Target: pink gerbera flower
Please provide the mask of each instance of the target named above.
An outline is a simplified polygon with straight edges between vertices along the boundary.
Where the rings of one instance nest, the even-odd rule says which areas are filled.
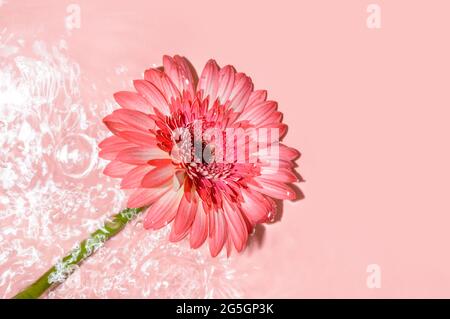
[[[137,92],[119,92],[114,95],[116,101],[122,108],[105,117],[103,121],[113,134],[100,143],[100,156],[111,161],[104,170],[105,175],[122,179],[120,188],[133,190],[128,200],[128,208],[149,207],[144,222],[146,229],[158,229],[172,222],[170,241],[178,241],[189,235],[191,248],[198,248],[208,239],[211,255],[216,256],[225,245],[229,254],[234,246],[237,251],[242,251],[256,224],[272,220],[276,210],[275,200],[295,199],[296,193],[289,184],[298,181],[293,169],[293,160],[299,156],[299,152],[278,142],[288,128],[282,122],[282,114],[278,111],[276,102],[266,100],[266,91],[253,89],[252,79],[243,73],[236,72],[232,66],[219,67],[214,60],[208,61],[198,81],[187,60],[179,56],[163,56],[163,68],[145,70],[144,80],[134,80],[134,86]]]

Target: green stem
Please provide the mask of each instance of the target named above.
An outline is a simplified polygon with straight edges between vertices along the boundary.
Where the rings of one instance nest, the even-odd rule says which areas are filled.
[[[142,207],[140,208],[128,208],[113,216],[111,220],[105,222],[103,226],[91,234],[88,238],[83,241],[59,262],[51,268],[33,283],[25,289],[13,297],[15,299],[35,299],[40,297],[46,290],[59,284],[67,278],[74,269],[74,266],[80,263],[91,255],[101,247],[103,243],[117,234],[123,229],[128,222],[132,220],[141,212],[146,208]]]

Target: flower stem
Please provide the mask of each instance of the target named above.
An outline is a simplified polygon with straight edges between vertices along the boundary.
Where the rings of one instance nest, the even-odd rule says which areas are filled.
[[[35,299],[40,297],[46,290],[63,282],[70,274],[74,270],[74,266],[79,264],[84,260],[94,253],[97,249],[101,247],[103,243],[117,234],[123,229],[128,222],[132,220],[140,213],[145,210],[145,206],[140,208],[128,208],[113,216],[112,219],[104,223],[103,227],[99,228],[94,232],[88,238],[84,240],[58,263],[52,267],[33,283],[22,291],[13,297],[15,299]]]

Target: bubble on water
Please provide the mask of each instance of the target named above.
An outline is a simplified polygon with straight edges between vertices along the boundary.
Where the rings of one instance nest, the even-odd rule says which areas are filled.
[[[95,154],[96,148],[94,141],[89,137],[83,134],[73,134],[67,136],[61,140],[56,149],[56,160],[63,174],[73,178],[80,178],[88,175],[91,171],[95,164],[96,158]]]

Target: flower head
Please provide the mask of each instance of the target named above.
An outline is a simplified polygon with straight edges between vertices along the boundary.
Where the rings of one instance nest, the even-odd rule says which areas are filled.
[[[121,188],[134,190],[127,201],[130,208],[149,206],[143,225],[148,229],[158,229],[172,222],[170,241],[178,241],[189,235],[191,248],[198,248],[208,239],[211,256],[216,256],[225,245],[229,254],[234,246],[237,251],[244,250],[249,235],[257,224],[271,220],[276,212],[276,200],[295,199],[296,193],[289,184],[297,181],[293,160],[299,156],[299,152],[279,142],[288,128],[282,122],[282,115],[277,109],[277,103],[266,99],[267,91],[254,90],[251,79],[243,73],[236,72],[232,66],[219,67],[213,59],[208,61],[198,80],[186,58],[163,56],[163,68],[153,68],[145,71],[144,80],[134,80],[135,92],[119,92],[114,95],[116,101],[122,108],[105,117],[103,121],[114,135],[100,142],[100,156],[111,161],[104,170],[105,175],[122,179]]]

